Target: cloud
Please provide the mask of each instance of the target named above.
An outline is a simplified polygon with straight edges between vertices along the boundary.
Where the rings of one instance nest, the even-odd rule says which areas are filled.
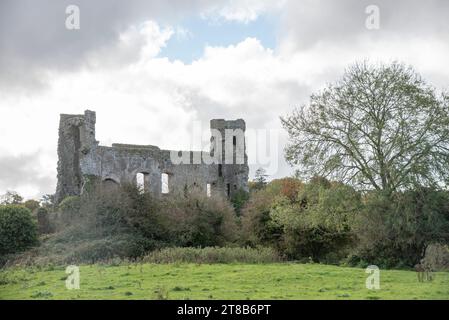
[[[33,197],[38,198],[41,194],[54,193],[55,177],[51,176],[44,170],[41,161],[40,163],[39,151],[37,151],[32,153],[15,156],[12,155],[0,156],[0,191],[11,190],[9,191],[19,190],[28,197]]]
[[[150,20],[141,23],[137,25],[132,25],[126,30],[119,34],[116,44],[105,47],[101,47],[87,55],[86,60],[86,67],[91,68],[99,67],[104,68],[115,68],[135,62],[141,59],[148,59],[156,57],[160,53],[162,48],[166,46],[167,42],[175,32],[169,26],[162,29],[158,24]]]
[[[324,0],[306,0],[302,1],[288,1],[283,9],[281,22],[284,45],[294,51],[311,47],[323,43],[332,43],[341,46],[351,46],[362,38],[377,41],[386,37],[395,37],[402,41],[408,38],[425,37],[447,37],[449,33],[449,21],[446,16],[449,11],[449,2],[444,0],[433,0],[424,2],[417,0],[399,0],[395,1],[383,0],[346,0],[342,1]],[[380,30],[367,30],[365,23],[369,15],[366,11],[366,7],[375,5],[379,8],[380,16]]]
[[[217,22],[221,19],[227,21],[234,21],[247,24],[257,19],[261,15],[270,12],[277,11],[285,5],[286,1],[284,0],[267,0],[263,1],[253,0],[231,0],[225,4],[221,3],[204,10],[202,13],[203,18],[212,20]]]
[[[0,106],[0,190],[15,189],[26,196],[50,192],[55,189],[57,132],[60,113],[81,113],[86,109],[97,110],[97,138],[103,146],[118,142],[155,145],[169,149],[190,149],[192,128],[199,120],[206,131],[211,118],[244,118],[249,129],[279,130],[278,169],[272,177],[284,176],[293,172],[281,157],[286,138],[279,124],[279,116],[290,112],[293,107],[307,103],[311,93],[318,91],[329,82],[337,80],[349,64],[367,58],[374,62],[398,60],[411,64],[431,83],[441,88],[449,87],[449,50],[447,21],[442,19],[447,7],[446,3],[434,0],[420,6],[416,0],[395,4],[380,0],[381,29],[376,31],[365,29],[365,7],[370,1],[286,1],[279,10],[281,32],[276,49],[268,49],[257,38],[250,37],[231,45],[205,45],[203,55],[191,63],[161,57],[161,49],[168,45],[172,37],[189,37],[189,30],[179,29],[177,17],[188,12],[211,14],[208,19],[224,19],[244,23],[271,10],[269,1],[264,8],[251,1],[228,2],[182,1],[169,8],[164,4],[135,1],[126,5],[119,1],[99,2],[70,1],[81,6],[81,34],[73,34],[59,27],[60,9],[66,7],[43,1],[39,11],[25,10],[24,4],[35,5],[21,0],[15,2],[3,1],[0,5],[0,96],[2,102]],[[5,30],[11,19],[16,19],[9,35]],[[227,5],[236,9],[222,10]],[[36,27],[36,21],[41,21],[42,26]]]
[[[362,38],[377,41],[386,37],[395,37],[401,41],[406,38],[447,38],[449,31],[449,21],[446,16],[449,11],[449,3],[444,0],[432,0],[424,2],[416,0],[401,0],[397,1],[379,0],[374,3],[380,8],[381,30],[372,31],[365,29],[366,7],[373,4],[372,0],[346,0],[342,1],[320,0],[289,1],[221,0],[210,1],[202,0],[174,0],[169,2],[161,0],[131,0],[126,2],[118,0],[61,0],[56,2],[51,0],[3,0],[0,4],[0,91],[17,90],[18,94],[33,90],[45,89],[55,72],[75,72],[88,65],[90,56],[109,50],[113,51],[122,34],[132,27],[150,20],[156,20],[163,30],[165,25],[175,25],[187,17],[201,15],[212,21],[220,20],[235,22],[250,23],[265,14],[279,15],[281,23],[279,45],[280,50],[293,52],[326,43],[333,43],[342,46],[351,46]],[[81,15],[81,29],[76,31],[65,29],[66,8],[70,3],[79,6]],[[117,63],[129,63],[134,57],[131,50],[129,50]],[[189,35],[188,31],[174,27],[174,31],[178,36]]]
[[[117,0],[61,0],[57,1],[49,0],[1,0],[0,5],[0,90],[10,91],[15,89],[18,93],[33,90],[40,90],[47,87],[50,76],[47,72],[75,71],[84,66],[89,56],[99,51],[113,50],[121,34],[127,30],[133,25],[138,25],[145,21],[157,19],[161,24],[172,24],[186,16],[198,13],[220,3],[227,3],[223,0],[212,1],[200,0],[174,0],[169,2],[164,0],[131,0],[127,1]],[[67,15],[65,11],[68,5],[77,5],[80,10],[80,30],[69,30],[64,26]]]

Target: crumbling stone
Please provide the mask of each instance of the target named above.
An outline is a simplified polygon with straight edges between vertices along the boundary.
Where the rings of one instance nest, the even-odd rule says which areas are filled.
[[[62,114],[60,118],[58,149],[58,180],[55,198],[56,203],[61,202],[65,197],[79,195],[84,191],[86,184],[94,178],[99,179],[109,188],[125,183],[136,183],[136,177],[138,173],[144,174],[144,190],[158,196],[162,196],[162,174],[168,174],[168,189],[170,193],[182,193],[191,188],[198,188],[208,194],[218,193],[229,197],[241,189],[248,191],[248,175],[249,171],[244,138],[237,138],[231,132],[244,133],[246,128],[244,120],[240,119],[231,121],[216,119],[210,121],[211,135],[211,150],[207,152],[203,151],[192,151],[184,152],[188,161],[174,164],[171,157],[178,151],[163,150],[156,146],[146,145],[113,144],[112,147],[100,146],[95,137],[95,130],[96,116],[95,112],[87,110],[83,115],[74,115]],[[218,158],[213,164],[203,159]]]

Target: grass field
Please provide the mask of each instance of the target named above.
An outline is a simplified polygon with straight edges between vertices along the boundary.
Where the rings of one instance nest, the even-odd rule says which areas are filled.
[[[134,264],[114,266],[88,265],[80,266],[80,290],[67,290],[65,284],[65,269],[61,267],[47,268],[9,269],[0,271],[0,299],[449,299],[449,272],[437,273],[434,282],[418,283],[415,272],[390,270],[380,272],[380,290],[368,290],[365,286],[366,274],[364,269],[312,264],[275,263],[271,264],[218,264],[206,265],[184,264]]]

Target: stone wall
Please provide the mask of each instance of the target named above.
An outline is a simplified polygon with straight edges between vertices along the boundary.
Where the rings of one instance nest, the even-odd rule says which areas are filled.
[[[180,193],[187,189],[196,188],[206,193],[208,183],[212,194],[218,193],[226,196],[230,196],[239,189],[248,190],[248,168],[245,142],[244,138],[245,124],[243,120],[228,121],[221,119],[211,120],[211,150],[207,152],[203,151],[189,151],[183,153],[185,161],[179,164],[172,162],[171,156],[178,151],[163,150],[156,146],[114,144],[110,147],[102,146],[95,139],[95,112],[86,111],[84,115],[61,115],[59,132],[58,153],[58,181],[56,195],[57,204],[68,196],[81,194],[87,177],[97,177],[104,183],[111,186],[126,183],[136,183],[136,174],[143,173],[145,182],[145,191],[160,196],[162,192],[162,174],[168,174],[168,187],[169,193]],[[244,134],[237,137],[230,135],[234,130]],[[214,164],[202,159],[215,159]]]

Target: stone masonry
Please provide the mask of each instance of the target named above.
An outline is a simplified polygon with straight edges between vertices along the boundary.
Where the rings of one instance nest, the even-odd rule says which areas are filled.
[[[113,144],[112,147],[100,146],[95,137],[96,113],[88,110],[82,115],[73,115],[63,114],[60,117],[58,149],[58,179],[55,200],[57,204],[68,196],[79,195],[83,192],[86,182],[91,179],[97,179],[107,186],[114,186],[126,183],[137,183],[137,175],[142,173],[144,182],[144,190],[160,197],[164,193],[181,193],[187,189],[196,188],[209,195],[218,194],[229,197],[240,189],[248,191],[248,169],[244,132],[246,128],[244,120],[240,119],[231,121],[216,119],[210,121],[211,137],[211,150],[207,152],[203,151],[191,151],[183,152],[163,150],[156,146],[144,145]],[[181,159],[181,154],[183,161],[173,161],[174,154],[176,159]],[[216,159],[212,163],[203,159]],[[242,134],[228,134],[234,132]]]

